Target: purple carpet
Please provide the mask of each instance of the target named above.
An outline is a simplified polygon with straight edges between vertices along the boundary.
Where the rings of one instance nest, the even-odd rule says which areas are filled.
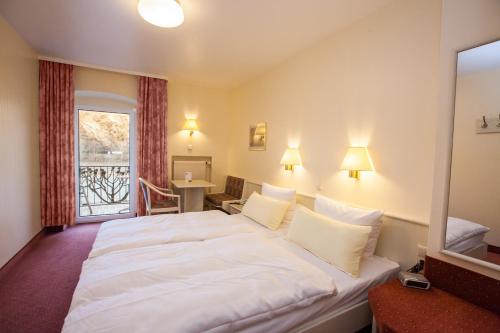
[[[88,256],[100,224],[94,223],[78,225],[68,228],[63,232],[50,232],[44,231],[38,236],[0,271],[0,333],[20,333],[29,332],[43,333],[60,332],[71,302],[72,295],[79,278],[82,263]]]

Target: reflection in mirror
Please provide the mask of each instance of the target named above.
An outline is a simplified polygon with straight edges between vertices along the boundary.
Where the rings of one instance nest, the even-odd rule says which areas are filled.
[[[492,263],[500,266],[500,40],[458,53],[453,141],[448,214],[445,249]]]

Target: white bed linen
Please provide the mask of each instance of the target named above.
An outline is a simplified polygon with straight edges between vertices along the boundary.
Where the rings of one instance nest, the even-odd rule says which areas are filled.
[[[193,212],[181,214],[167,214],[110,221],[102,224],[100,228],[90,253],[88,257],[94,257],[114,251],[153,245],[179,242],[207,240],[232,234],[251,232],[255,231],[246,224],[220,211],[216,210],[201,212]]]
[[[484,242],[485,233],[483,233],[466,239],[446,248],[447,250],[459,253],[463,253],[477,247],[482,244],[488,245]]]
[[[449,216],[447,222],[446,239],[446,243],[445,248],[449,249],[453,247],[457,248],[462,248],[465,246],[460,246],[459,244],[479,235],[482,236],[479,242],[481,242],[486,234],[490,229],[480,224],[470,221],[454,217]],[[466,250],[468,249],[462,249],[462,252]]]
[[[337,290],[336,295],[322,299],[308,307],[299,309],[292,312],[277,316],[268,321],[258,323],[241,331],[247,333],[254,333],[271,332],[275,333],[288,332],[296,328],[305,323],[318,318],[326,314],[338,312],[368,299],[368,290],[373,287],[396,278],[400,268],[398,264],[386,258],[379,257],[374,255],[364,258],[361,264],[361,270],[359,278],[353,278],[347,274],[320,259],[299,246],[281,238],[273,238],[272,242],[290,251],[299,257],[331,276],[335,283]]]
[[[198,242],[187,242],[157,245],[112,252],[86,260],[83,265],[80,280],[74,294],[71,306],[63,327],[63,332],[231,332],[250,329],[257,323],[266,322],[277,316],[308,306],[335,293],[335,284],[330,275],[268,239],[256,233],[245,233]]]

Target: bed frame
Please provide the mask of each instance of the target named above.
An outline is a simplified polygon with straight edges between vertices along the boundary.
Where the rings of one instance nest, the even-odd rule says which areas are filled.
[[[372,321],[372,313],[368,301],[366,300],[355,305],[329,313],[307,322],[300,326],[293,329],[289,332],[298,333],[321,333],[344,332],[355,332],[369,325]]]
[[[414,220],[386,213],[382,219],[383,223],[375,254],[379,256],[388,258],[400,264],[401,268],[405,270],[414,265],[423,254],[419,252],[419,244],[425,248],[427,243],[428,227],[428,223]],[[290,332],[322,333],[341,332],[355,332],[369,325],[372,321],[372,313],[367,300],[365,300],[350,307],[331,312],[309,321],[294,329]],[[297,202],[311,209],[314,207],[314,195],[297,193]],[[260,193],[261,189],[260,183],[247,181],[245,185],[243,198],[247,198],[255,191]]]

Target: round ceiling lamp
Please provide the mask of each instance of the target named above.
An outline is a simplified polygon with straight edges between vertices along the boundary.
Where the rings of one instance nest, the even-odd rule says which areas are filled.
[[[143,19],[152,24],[160,27],[169,28],[180,26],[184,20],[184,15],[183,10],[178,1],[174,0],[139,0],[137,8],[139,13]]]

